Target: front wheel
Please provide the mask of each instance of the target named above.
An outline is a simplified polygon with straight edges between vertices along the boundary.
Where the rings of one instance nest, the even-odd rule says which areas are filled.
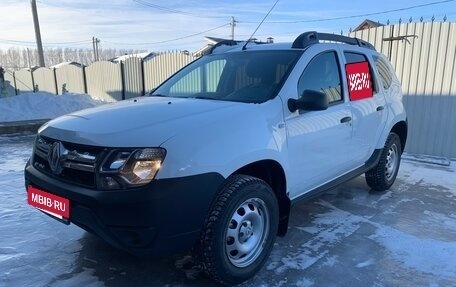
[[[365,173],[366,181],[369,187],[375,190],[379,191],[383,191],[389,189],[394,182],[398,173],[402,153],[401,148],[401,142],[399,137],[395,132],[391,132],[388,137],[384,147],[382,150],[380,159],[377,165],[373,168]]]
[[[234,175],[229,178],[212,205],[202,233],[201,246],[202,255],[201,259],[206,273],[213,279],[224,284],[238,284],[250,278],[259,271],[267,259],[272,248],[278,228],[278,203],[275,195],[269,185],[261,179],[244,175]]]

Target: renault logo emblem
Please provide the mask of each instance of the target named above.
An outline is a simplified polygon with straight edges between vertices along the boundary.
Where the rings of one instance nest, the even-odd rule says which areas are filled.
[[[66,154],[66,150],[63,146],[61,142],[54,142],[50,148],[48,155],[48,160],[51,171],[55,174],[59,174],[62,172],[61,159],[62,155]]]

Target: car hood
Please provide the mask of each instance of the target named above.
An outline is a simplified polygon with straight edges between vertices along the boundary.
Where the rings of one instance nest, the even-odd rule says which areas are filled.
[[[192,129],[200,129],[217,117],[225,115],[229,116],[228,110],[240,108],[249,104],[221,101],[197,99],[185,99],[150,97],[142,97],[88,109],[62,116],[47,123],[40,128],[39,135],[62,141],[88,145],[108,147],[142,147],[159,146],[167,140],[180,132]]]

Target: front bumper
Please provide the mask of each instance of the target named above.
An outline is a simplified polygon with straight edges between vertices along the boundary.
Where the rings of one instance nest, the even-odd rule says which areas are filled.
[[[67,183],[48,175],[44,174],[28,163],[25,168],[25,182],[26,186],[30,185],[70,200],[70,222],[88,231],[97,235],[115,247],[136,255],[153,255],[157,256],[188,251],[197,242],[211,203],[224,178],[219,173],[211,173],[179,178],[155,180],[143,187],[126,190],[104,191],[90,189]]]

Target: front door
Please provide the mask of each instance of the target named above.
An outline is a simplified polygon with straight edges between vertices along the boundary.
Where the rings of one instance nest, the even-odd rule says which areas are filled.
[[[309,60],[303,65],[304,69],[296,87],[297,95],[301,95],[306,90],[313,90],[325,93],[329,100],[329,106],[327,110],[319,111],[297,111],[286,117],[286,121],[289,156],[289,191],[292,199],[301,195],[347,172],[349,168],[349,148],[352,132],[352,117],[350,105],[343,93],[341,67],[337,51],[331,50],[322,53],[312,47],[306,52],[306,56],[310,55]]]

